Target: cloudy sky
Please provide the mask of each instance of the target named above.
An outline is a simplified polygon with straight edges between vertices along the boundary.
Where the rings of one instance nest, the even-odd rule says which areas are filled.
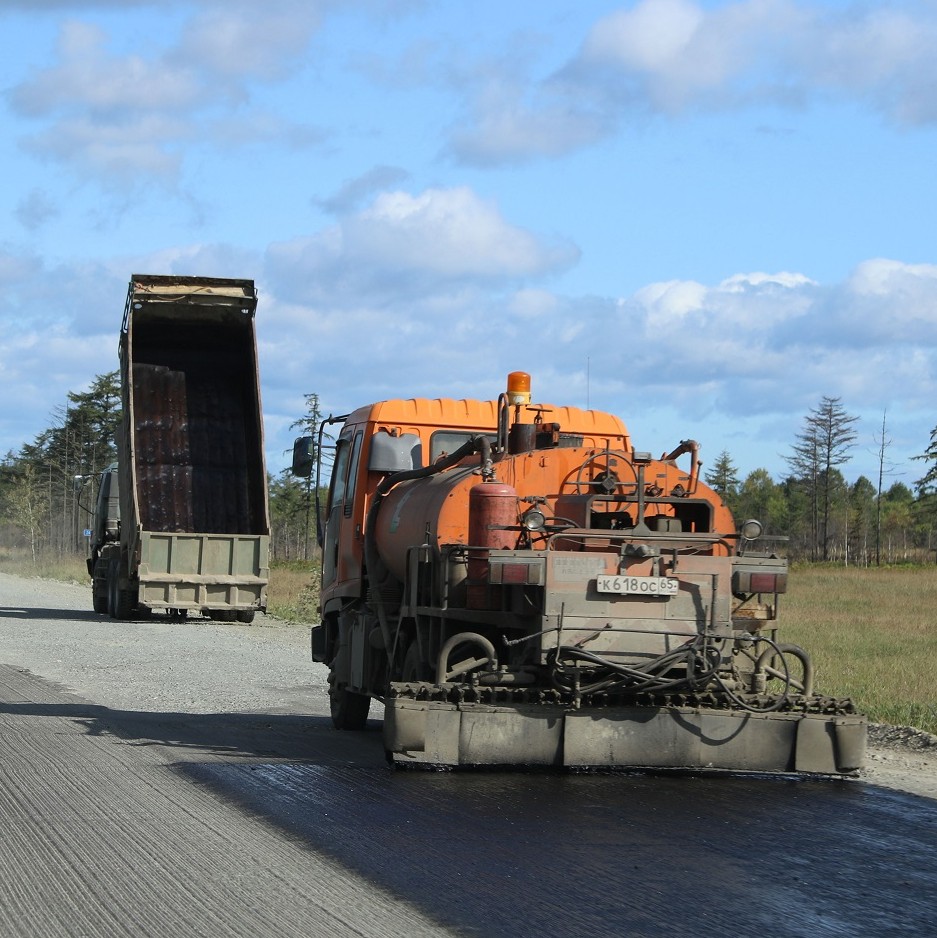
[[[536,0],[46,0],[0,0],[0,170],[0,454],[20,449],[51,423],[67,396],[117,366],[117,336],[131,272],[253,277],[260,291],[258,322],[269,469],[280,471],[307,393],[318,392],[325,414],[389,397],[496,397],[509,370],[531,371],[535,400],[610,410],[626,419],[638,448],[662,453],[687,436],[700,440],[705,463],[727,450],[743,475],[763,467],[779,479],[804,416],[828,395],[861,420],[847,478],[876,477],[884,417],[888,478],[911,485],[925,470],[909,458],[924,451],[937,421],[937,0]]]

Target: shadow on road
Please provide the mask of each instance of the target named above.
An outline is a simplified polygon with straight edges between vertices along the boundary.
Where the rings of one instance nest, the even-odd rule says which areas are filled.
[[[28,606],[0,606],[0,617],[29,620],[54,620],[83,621],[102,620],[102,616],[90,610],[79,610],[64,608],[49,608]]]
[[[384,760],[379,721],[371,720],[366,731],[355,733],[338,733],[332,728],[331,719],[320,715],[282,712],[220,713],[151,712],[114,709],[92,703],[25,670],[0,665],[0,717],[44,717],[70,720],[82,726],[85,733],[92,736],[110,735],[134,746],[162,746],[170,748],[169,760],[192,761],[250,759],[328,763],[368,762],[383,767]]]

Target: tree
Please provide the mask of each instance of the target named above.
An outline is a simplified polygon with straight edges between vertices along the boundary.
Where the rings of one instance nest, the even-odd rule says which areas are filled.
[[[268,480],[271,520],[271,549],[273,558],[279,560],[288,560],[307,557],[306,547],[308,531],[308,502],[306,481],[293,476],[287,468],[276,477]]]
[[[842,476],[835,469],[849,461],[848,453],[857,437],[853,427],[858,418],[847,414],[841,404],[841,399],[823,396],[819,405],[804,418],[804,426],[792,448],[792,455],[785,458],[795,477],[805,489],[809,497],[811,508],[812,556],[816,559],[818,552],[824,561],[829,559],[831,547],[830,523],[835,484],[842,481]]]
[[[320,441],[332,441],[334,437],[324,432],[320,435],[320,429],[324,421],[321,413],[318,393],[305,394],[306,414],[292,423],[290,429],[298,429],[312,440],[310,452],[314,466],[326,463],[325,454],[319,452]],[[308,559],[308,553],[310,522],[315,493],[316,473],[314,472],[301,482],[303,493],[303,508],[305,532],[303,554],[303,559]]]
[[[896,558],[896,549],[900,544],[902,555],[905,554],[909,545],[909,534],[912,530],[915,519],[915,498],[911,488],[897,481],[881,497],[882,531],[887,562],[893,562]]]
[[[915,460],[922,461],[928,464],[928,468],[923,477],[915,482],[915,486],[919,500],[919,507],[924,517],[929,518],[931,530],[937,518],[937,426],[931,431],[929,445],[923,454],[913,457]]]
[[[723,500],[729,506],[730,510],[735,510],[740,482],[737,469],[732,461],[730,454],[724,449],[717,458],[711,469],[705,473],[705,481]]]
[[[929,503],[934,502],[934,507],[937,508],[937,426],[931,432],[929,445],[923,454],[913,457],[916,461],[923,461],[929,464],[927,471],[923,477],[915,482],[916,487],[919,498]]]
[[[849,489],[847,508],[846,562],[848,563],[851,554],[854,563],[868,564],[870,552],[870,535],[874,535],[877,530],[876,520],[879,509],[875,486],[864,476],[860,476]]]
[[[786,501],[783,490],[774,482],[766,469],[760,467],[749,474],[739,488],[735,513],[739,521],[751,518],[763,523],[765,535],[787,535],[789,520]]]
[[[4,502],[4,514],[16,528],[20,530],[26,538],[33,563],[37,562],[41,548],[43,528],[47,520],[48,510],[48,501],[45,496],[44,484],[38,477],[34,467],[28,463],[23,466],[21,471],[13,476],[5,493]]]
[[[876,566],[881,564],[882,514],[883,490],[884,476],[892,473],[893,465],[886,470],[886,452],[892,441],[886,435],[886,417],[887,411],[883,411],[881,434],[877,441],[878,445],[877,453],[878,459],[878,479],[876,503],[875,530],[875,562]]]

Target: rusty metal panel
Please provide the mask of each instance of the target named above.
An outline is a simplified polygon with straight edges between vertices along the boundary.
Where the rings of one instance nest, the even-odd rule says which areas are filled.
[[[130,364],[135,462],[140,526],[146,531],[266,534],[266,494],[256,388],[256,370],[250,355],[245,353],[244,320],[170,323],[161,320],[134,322],[134,360]],[[254,349],[251,338],[246,351]]]

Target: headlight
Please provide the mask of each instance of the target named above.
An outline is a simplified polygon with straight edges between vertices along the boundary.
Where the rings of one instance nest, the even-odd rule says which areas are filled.
[[[522,522],[524,527],[530,531],[541,531],[545,526],[545,516],[541,510],[534,508],[530,508],[522,517]]]
[[[763,531],[763,526],[759,521],[752,519],[746,521],[741,525],[740,532],[741,537],[746,540],[755,540],[760,537]]]

